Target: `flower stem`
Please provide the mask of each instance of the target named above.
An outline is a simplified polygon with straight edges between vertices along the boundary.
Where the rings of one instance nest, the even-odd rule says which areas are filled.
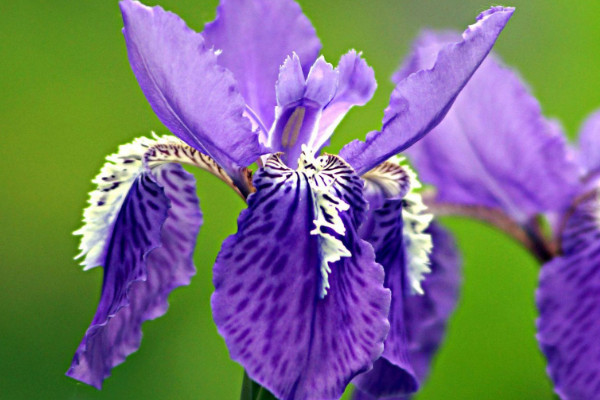
[[[250,378],[245,371],[243,380],[241,393],[240,400],[277,400],[275,396],[271,394],[268,390],[261,386]]]
[[[520,243],[541,263],[545,263],[557,255],[557,249],[555,245],[547,240],[542,234],[536,221],[531,222],[525,225],[521,225],[500,210],[484,206],[464,205],[437,202],[432,196],[423,196],[425,203],[432,213],[437,216],[463,216],[472,218],[489,223],[507,234]]]

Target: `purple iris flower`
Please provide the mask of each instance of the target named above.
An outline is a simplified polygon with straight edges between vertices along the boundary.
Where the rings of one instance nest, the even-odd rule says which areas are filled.
[[[157,116],[176,137],[142,138],[122,147],[109,159],[94,182],[98,185],[84,214],[81,247],[85,267],[105,266],[101,299],[96,314],[77,351],[67,375],[99,388],[112,369],[140,346],[142,322],[165,314],[168,294],[176,287],[187,284],[195,271],[192,260],[195,239],[202,222],[193,177],[178,164],[195,165],[218,176],[249,204],[238,218],[238,232],[225,240],[214,267],[213,317],[233,359],[243,365],[249,377],[282,399],[336,399],[355,376],[370,369],[379,357],[405,375],[390,394],[416,390],[417,380],[407,358],[403,299],[408,292],[423,292],[421,282],[428,268],[431,238],[425,231],[429,221],[408,169],[387,160],[412,145],[440,122],[459,93],[490,50],[514,9],[497,7],[482,13],[457,42],[441,47],[434,67],[413,73],[395,87],[380,130],[369,134],[365,142],[355,141],[344,147],[339,155],[318,155],[347,111],[370,101],[376,86],[373,71],[355,50],[343,55],[335,68],[318,55],[321,46],[313,28],[296,3],[290,0],[222,0],[215,20],[201,33],[193,32],[177,15],[127,0],[120,2],[129,59],[136,78]],[[364,390],[375,395],[380,394],[365,381]],[[253,175],[247,167],[256,162],[260,168]]]
[[[515,72],[504,66],[493,53],[485,60],[461,93],[445,119],[423,140],[407,151],[424,181],[435,185],[436,193],[427,200],[433,211],[442,214],[459,214],[483,219],[496,225],[523,243],[542,264],[536,301],[539,312],[537,339],[548,362],[547,371],[553,381],[556,393],[564,400],[600,399],[600,240],[600,112],[593,113],[582,126],[578,145],[569,145],[558,122],[544,118],[539,105]],[[409,59],[394,77],[400,81],[413,72],[432,65],[436,51],[457,36],[451,33],[437,34],[429,32],[422,35]],[[550,227],[546,231],[540,221],[545,217]]]

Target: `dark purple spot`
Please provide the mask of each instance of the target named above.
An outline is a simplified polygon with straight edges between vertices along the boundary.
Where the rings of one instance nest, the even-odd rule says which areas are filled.
[[[260,317],[262,314],[264,310],[264,304],[260,303],[252,313],[250,317],[252,321],[257,321]]]
[[[240,303],[239,302],[236,308],[236,312],[240,312],[244,310],[247,306],[249,302],[249,300],[248,298],[244,298]]]
[[[238,284],[232,287],[227,291],[228,295],[230,295],[232,296],[238,293],[243,286],[243,284],[241,283]]]
[[[272,275],[276,275],[283,271],[287,264],[288,260],[288,255],[284,254],[277,259],[272,269]]]
[[[273,292],[272,296],[273,300],[277,300],[283,293],[286,289],[288,287],[286,283],[280,283]]]

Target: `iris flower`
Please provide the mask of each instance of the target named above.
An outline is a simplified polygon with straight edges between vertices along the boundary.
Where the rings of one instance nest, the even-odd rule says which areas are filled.
[[[225,240],[214,267],[213,317],[219,332],[224,338],[232,359],[243,365],[249,377],[282,399],[336,399],[355,376],[370,369],[379,356],[398,373],[414,375],[407,360],[402,307],[404,293],[421,291],[432,239],[424,231],[432,217],[425,213],[407,169],[387,160],[412,145],[441,121],[458,94],[490,50],[514,9],[496,7],[482,13],[457,42],[441,48],[434,66],[411,75],[395,87],[380,130],[345,146],[339,155],[320,154],[339,122],[352,107],[367,104],[376,87],[373,71],[354,49],[343,56],[335,68],[319,56],[320,44],[315,31],[297,4],[290,0],[222,0],[215,20],[200,33],[193,32],[177,15],[127,0],[120,2],[129,61],[142,90],[157,116],[175,136],[142,138],[122,147],[109,159],[94,182],[98,185],[84,214],[81,247],[85,268],[104,265],[104,279],[99,307],[75,355],[67,375],[100,388],[111,369],[140,346],[142,323],[166,312],[168,294],[177,286],[188,284],[194,272],[192,253],[202,220],[193,177],[178,164],[191,164],[215,174],[248,203],[239,217],[237,233]],[[416,389],[416,378],[393,382],[411,391]],[[378,395],[365,378],[357,378],[357,384],[370,394]],[[253,175],[247,167],[255,162],[259,167]]]
[[[547,370],[558,395],[564,400],[598,399],[600,392],[600,208],[600,112],[593,113],[583,125],[577,145],[569,145],[558,122],[544,118],[538,103],[516,73],[502,64],[498,57],[492,54],[485,60],[461,93],[445,119],[425,138],[408,151],[425,182],[435,185],[436,193],[428,202],[437,213],[454,213],[483,219],[495,224],[522,242],[542,264],[536,301],[539,312],[537,339],[548,362]],[[395,76],[397,83],[413,72],[432,65],[435,52],[457,36],[451,33],[436,34],[430,32],[422,35],[410,58]],[[549,223],[550,231],[546,233],[540,221],[544,217]]]

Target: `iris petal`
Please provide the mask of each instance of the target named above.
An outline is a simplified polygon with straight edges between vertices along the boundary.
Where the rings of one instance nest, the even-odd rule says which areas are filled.
[[[568,219],[562,237],[562,245],[563,255],[554,259],[542,267],[536,299],[540,317],[537,322],[537,338],[548,362],[547,370],[555,386],[555,390],[562,399],[596,399],[600,390],[600,369],[598,361],[600,357],[600,326],[598,322],[600,318],[600,229],[599,217],[600,213],[600,192],[594,191],[580,198],[575,209]]]
[[[192,258],[197,234],[202,222],[193,176],[174,163],[187,163],[209,171],[235,188],[232,180],[215,161],[173,137],[165,136],[152,139],[140,138],[120,147],[118,152],[108,157],[108,161],[94,181],[99,186],[91,193],[89,206],[84,213],[85,226],[75,233],[83,235],[80,247],[86,269],[99,265],[104,265],[104,280],[99,307],[76,353],[67,375],[100,388],[103,380],[109,375],[112,368],[124,361],[126,356],[138,349],[141,339],[141,326],[144,321],[159,317],[166,312],[168,295],[176,287],[188,284],[195,271]]]
[[[125,199],[135,180],[144,172],[165,163],[179,163],[192,165],[209,172],[219,178],[233,189],[238,195],[242,196],[232,180],[227,174],[216,162],[172,136],[156,136],[152,139],[142,137],[136,139],[131,143],[120,146],[118,152],[107,157],[107,161],[93,182],[98,187],[90,193],[89,205],[84,212],[84,226],[73,234],[82,235],[79,248],[81,252],[76,258],[84,257],[82,264],[86,270],[104,264],[108,245],[116,219]]]
[[[483,63],[463,90],[447,116],[429,135],[409,149],[408,153],[418,169],[423,180],[437,187],[437,201],[457,204],[486,206],[501,209],[520,222],[524,222],[537,213],[561,210],[568,205],[577,187],[577,167],[567,145],[564,135],[555,123],[544,118],[537,100],[530,93],[517,74],[502,65],[496,57],[490,55]],[[419,39],[410,62],[400,71],[397,79],[414,69],[425,68],[433,62],[433,53],[457,35],[426,33]]]
[[[218,64],[215,52],[206,45],[202,36],[192,30],[177,16],[158,7],[150,8],[129,0],[120,2],[124,23],[124,31],[130,63],[142,90],[160,120],[176,135],[193,147],[217,161],[236,182],[239,178],[239,166],[247,166],[255,162],[261,153],[257,135],[251,129],[250,121],[244,115],[245,103],[237,88],[237,84],[231,73]]]
[[[354,382],[359,390],[377,398],[406,395],[415,392],[420,385],[408,357],[408,348],[407,327],[405,321],[405,306],[406,298],[411,291],[411,273],[409,265],[417,260],[410,259],[414,252],[410,250],[410,246],[414,247],[419,244],[415,236],[407,233],[414,231],[412,224],[417,221],[403,220],[412,213],[403,213],[403,208],[408,205],[406,197],[410,194],[411,185],[417,187],[417,182],[413,173],[394,162],[385,162],[364,176],[366,198],[370,204],[367,221],[361,229],[361,236],[372,245],[376,253],[376,261],[384,266],[385,274],[384,286],[392,291],[392,299],[389,317],[390,331],[386,339],[383,357],[376,361],[372,370],[355,378]],[[428,253],[430,246],[424,248],[425,262],[424,267],[428,270]],[[424,230],[425,226],[418,228]]]
[[[221,0],[215,21],[207,24],[203,33],[208,43],[216,49],[222,50],[217,62],[233,72],[239,84],[240,90],[247,103],[259,116],[264,126],[270,127],[274,120],[274,113],[276,102],[274,89],[280,66],[288,56],[295,52],[302,62],[303,71],[306,74],[318,55],[321,45],[314,29],[296,2],[291,0],[272,1],[266,0],[251,1],[243,0]]]
[[[586,175],[595,175],[600,173],[600,111],[596,111],[590,115],[584,123],[579,135],[579,141],[578,145],[579,153],[579,162],[583,169]]]
[[[448,321],[457,304],[461,282],[461,261],[459,251],[451,234],[434,221],[425,232],[432,237],[433,247],[430,257],[430,265],[431,271],[423,283],[424,294],[420,296],[411,296],[406,299],[406,319],[409,341],[409,357],[420,382],[425,379],[430,369],[432,360],[443,340]]]
[[[417,390],[427,373],[430,362],[442,339],[446,322],[456,302],[459,278],[459,262],[456,248],[449,234],[435,224],[428,227],[430,217],[420,205],[419,195],[414,191],[420,187],[415,174],[408,167],[399,165],[397,159],[382,164],[362,177],[366,180],[365,194],[370,206],[367,219],[361,228],[361,236],[372,244],[376,252],[376,260],[382,264],[386,272],[385,285],[393,292],[389,318],[391,327],[386,341],[383,355],[374,365],[374,369],[354,379],[356,388],[354,399],[402,398]],[[423,282],[423,272],[428,272]],[[416,291],[421,295],[410,295]]]
[[[195,272],[192,257],[197,233],[202,222],[202,217],[198,207],[193,176],[177,165],[170,164],[157,167],[152,173],[145,172],[136,177],[122,204],[108,242],[104,266],[104,279],[100,303],[90,326],[77,350],[67,375],[81,381],[92,385],[99,389],[113,367],[123,362],[128,355],[137,350],[141,341],[141,326],[144,321],[164,315],[168,306],[167,297],[175,287],[188,284]]]
[[[384,352],[381,359],[377,360],[372,371],[357,377],[354,382],[357,387],[369,394],[378,397],[403,395],[415,392],[418,388],[418,381],[408,358],[408,348],[406,326],[404,318],[405,294],[409,291],[407,279],[406,255],[403,237],[402,199],[389,199],[384,202],[383,206],[373,212],[374,228],[370,235],[366,238],[375,248],[377,262],[381,263],[385,270],[385,286],[392,291],[392,299],[389,316],[390,330],[385,342]]]
[[[354,141],[345,146],[339,154],[361,175],[389,158],[407,148],[420,139],[441,121],[460,92],[491,49],[498,36],[512,15],[514,8],[493,7],[479,16],[476,24],[472,25],[464,32],[461,42],[444,46],[439,52],[435,65],[430,69],[417,72],[398,83],[391,97],[389,106],[386,110],[381,131],[368,134],[365,142]]]
[[[279,151],[283,152],[282,158],[290,168],[296,168],[298,164],[298,159],[306,145],[310,150],[316,150],[314,142],[317,137],[322,111],[334,96],[338,83],[338,72],[320,56],[313,65],[306,79],[304,79],[299,58],[295,53],[292,57],[288,57],[281,68],[276,88],[278,104],[276,108],[276,119],[269,134],[269,146],[273,152]]]
[[[320,149],[327,144],[335,129],[349,110],[354,106],[363,106],[372,98],[377,86],[373,70],[355,50],[352,50],[341,57],[336,69],[339,74],[339,82],[335,95],[323,111],[319,126],[319,132],[314,144],[313,148]]]
[[[406,326],[406,338],[408,349],[408,358],[413,371],[420,384],[426,379],[433,359],[443,341],[449,317],[455,309],[458,299],[461,280],[460,259],[457,247],[451,235],[437,223],[432,223],[426,231],[432,236],[433,244],[433,250],[431,256],[431,272],[423,283],[424,294],[420,296],[409,296],[404,299],[404,322]],[[409,398],[409,396],[389,396],[390,392],[382,389],[398,386],[406,380],[394,381],[403,378],[403,370],[382,358],[376,362],[373,370],[365,374],[364,380],[371,380],[370,386],[382,388],[373,395],[361,390],[361,385],[356,388],[352,396],[352,400],[375,400],[379,398],[384,398],[388,400],[400,400]]]
[[[315,160],[303,159],[297,172],[290,169],[275,155],[257,172],[254,183],[258,191],[248,198],[248,208],[239,217],[237,234],[227,239],[217,259],[214,271],[215,292],[212,299],[213,315],[219,331],[224,337],[232,358],[242,364],[251,378],[282,399],[338,399],[351,379],[360,372],[368,369],[383,350],[383,341],[389,327],[386,319],[391,295],[383,286],[383,269],[375,261],[371,246],[359,238],[356,230],[363,217],[365,205],[362,195],[362,182],[344,162],[333,156],[324,156]],[[324,295],[323,260],[328,260],[327,287]]]

